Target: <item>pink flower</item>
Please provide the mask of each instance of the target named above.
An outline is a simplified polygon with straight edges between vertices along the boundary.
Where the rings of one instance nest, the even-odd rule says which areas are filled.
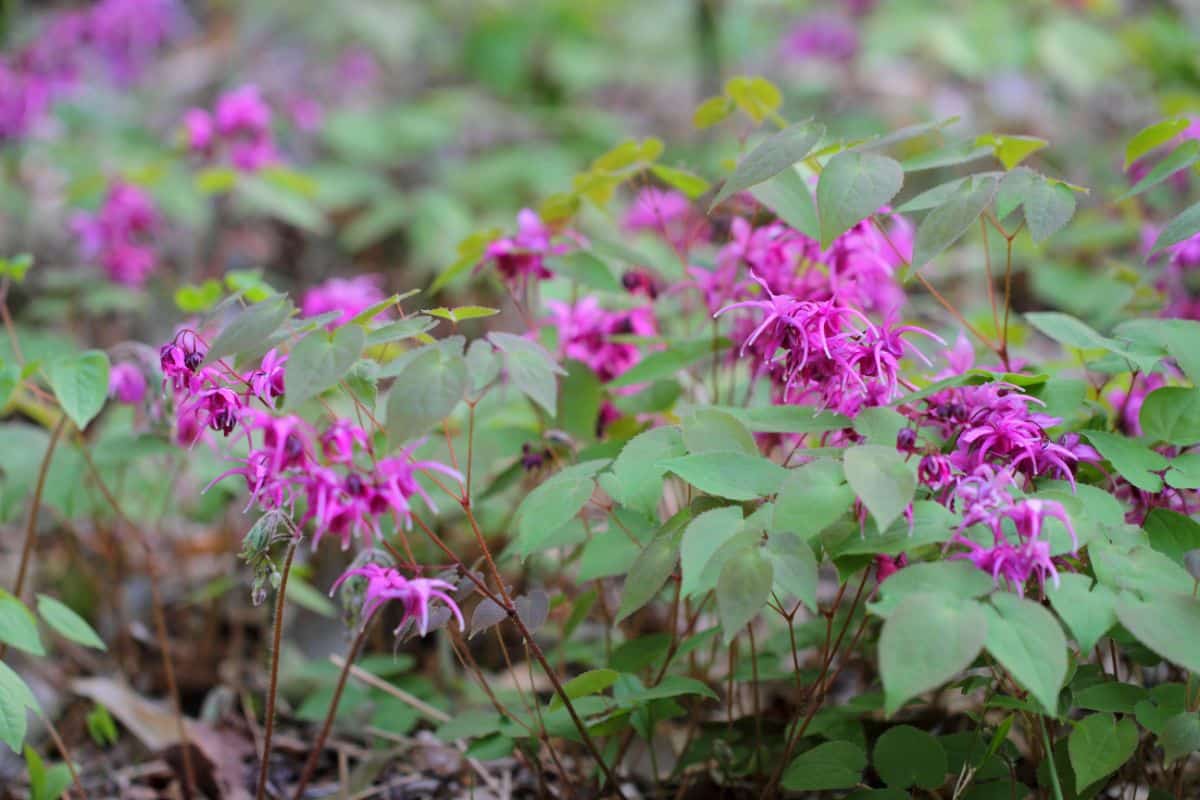
[[[797,24],[786,37],[784,44],[784,54],[800,60],[821,60],[833,62],[846,62],[852,60],[858,51],[859,45],[856,27],[848,20],[837,16],[827,15],[814,15]]]
[[[144,398],[147,386],[146,376],[137,365],[127,362],[114,364],[110,372],[109,387],[109,396],[124,404],[133,405],[141,403]]]
[[[287,355],[280,355],[277,349],[273,348],[264,355],[259,368],[251,372],[247,377],[251,393],[267,405],[272,405],[275,398],[283,395],[285,391],[285,367],[287,360]]]
[[[623,220],[623,227],[629,232],[648,231],[661,235],[679,252],[686,252],[695,244],[706,241],[710,234],[710,227],[705,217],[695,209],[691,200],[680,191],[648,187],[638,193]]]
[[[877,583],[881,584],[892,575],[901,569],[907,566],[908,562],[906,554],[902,553],[894,558],[884,554],[880,554],[876,555],[874,560],[876,568]]]
[[[403,448],[398,456],[382,459],[376,465],[375,472],[376,490],[373,506],[377,513],[387,510],[391,511],[397,525],[404,524],[407,529],[412,525],[411,499],[414,495],[420,497],[430,509],[436,512],[436,505],[416,479],[417,471],[438,472],[460,483],[464,477],[456,470],[434,461],[412,461],[412,452],[422,443],[418,441]]]
[[[325,327],[331,330],[344,324],[361,312],[382,301],[386,298],[382,288],[383,279],[381,275],[367,274],[346,279],[332,278],[308,290],[304,295],[301,302],[301,308],[304,315],[311,317],[334,311],[341,311],[340,316]]]
[[[519,212],[517,219],[518,230],[515,236],[495,240],[486,247],[483,263],[490,262],[494,264],[504,280],[513,285],[530,280],[542,280],[551,277],[552,273],[545,265],[544,260],[547,255],[560,255],[569,249],[567,245],[552,243],[552,232],[533,210],[526,208]]]
[[[370,563],[345,572],[334,584],[331,594],[350,578],[360,578],[366,581],[362,617],[368,618],[388,601],[399,600],[403,608],[403,617],[397,632],[410,620],[414,620],[422,637],[428,633],[430,603],[436,599],[445,604],[457,620],[461,630],[465,630],[465,623],[461,611],[448,592],[454,591],[455,586],[445,581],[423,578],[406,578],[393,568]]]
[[[129,286],[142,286],[155,268],[157,259],[151,242],[159,227],[158,213],[149,195],[137,187],[117,180],[111,185],[99,211],[94,214],[80,213],[75,216],[72,226],[77,236],[84,257],[99,262],[112,281]]]
[[[214,146],[215,135],[215,126],[211,114],[206,110],[198,108],[191,108],[184,114],[183,123],[188,148],[194,152],[208,154]]]
[[[328,462],[342,464],[349,463],[353,460],[355,447],[359,447],[366,451],[370,450],[369,437],[364,429],[346,419],[337,419],[320,437],[320,442],[323,454]]]
[[[642,354],[635,343],[612,341],[616,335],[657,336],[657,327],[651,307],[641,307],[619,311],[609,311],[601,308],[595,296],[588,296],[571,305],[555,301],[546,302],[551,314],[548,324],[558,330],[559,346],[564,358],[577,360],[587,365],[605,382],[612,380],[640,361]]]
[[[998,586],[1003,581],[1022,596],[1028,580],[1035,578],[1042,587],[1049,576],[1058,585],[1058,571],[1051,556],[1050,544],[1041,537],[1046,519],[1053,518],[1062,522],[1070,536],[1075,550],[1078,550],[1078,540],[1070,518],[1058,502],[1029,498],[1012,502],[1010,497],[1008,504],[991,510],[976,520],[989,526],[994,537],[991,545],[983,545],[957,532],[949,543],[965,546],[967,551],[953,554],[949,558],[968,560],[991,575]],[[1004,530],[1005,520],[1012,523],[1016,536],[1015,542]],[[965,518],[960,529],[970,524]]]

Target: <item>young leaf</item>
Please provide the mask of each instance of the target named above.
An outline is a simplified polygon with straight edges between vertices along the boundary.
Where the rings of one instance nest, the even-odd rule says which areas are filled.
[[[988,617],[980,603],[970,600],[957,603],[948,603],[945,595],[933,593],[919,593],[910,595],[900,602],[884,624],[879,643],[879,663],[885,694],[885,713],[890,716],[912,697],[941,685],[969,666],[981,650],[987,638]]]
[[[773,563],[765,557],[761,547],[748,547],[731,556],[722,568],[716,588],[717,605],[725,642],[730,643],[750,620],[762,610],[769,596],[773,581]]]
[[[843,152],[831,158],[822,171],[818,183],[817,194],[822,246],[827,248],[834,239],[865,218],[875,213],[898,193],[903,183],[903,170],[899,163],[889,158],[872,153],[854,152]]]
[[[792,125],[770,136],[742,159],[732,175],[727,179],[710,206],[709,211],[734,194],[766,181],[805,158],[824,134],[824,126],[808,122]]]
[[[47,624],[62,636],[82,645],[103,651],[107,649],[105,644],[91,626],[72,609],[61,602],[46,595],[38,594],[38,613]]]
[[[292,410],[339,382],[348,373],[360,356],[366,341],[366,332],[359,325],[343,325],[331,333],[321,329],[312,331],[297,342],[289,354],[285,370],[285,406]]]
[[[1053,615],[1041,605],[1006,592],[997,592],[991,598],[991,606],[983,606],[988,613],[986,648],[1022,687],[1027,689],[1050,715],[1057,716],[1058,695],[1067,674],[1067,643],[1061,627]]]
[[[1035,152],[1044,148],[1049,144],[1046,140],[1030,136],[1019,136],[992,134],[986,134],[977,138],[976,145],[991,147],[995,156],[1004,166],[1006,170],[1011,170]]]
[[[1189,120],[1182,118],[1174,118],[1159,121],[1144,128],[1135,135],[1126,146],[1124,167],[1126,171],[1132,163],[1148,153],[1167,143],[1188,127]]]
[[[61,407],[78,429],[83,430],[91,420],[95,418],[103,407],[107,397],[110,367],[108,356],[102,351],[92,350],[76,355],[63,356],[52,361],[46,367],[48,381]]]
[[[551,416],[555,415],[557,402],[557,375],[565,374],[564,370],[556,364],[553,357],[546,350],[536,343],[517,335],[493,331],[487,337],[503,355],[510,382]]]
[[[995,177],[977,177],[958,186],[953,194],[924,218],[918,227],[915,238],[912,262],[912,269],[919,269],[965,234],[992,200],[1000,183]]]
[[[654,163],[650,168],[654,175],[668,185],[682,192],[693,200],[709,190],[709,183],[701,177],[684,170]]]
[[[914,465],[905,461],[905,456],[893,447],[867,444],[849,448],[845,453],[843,461],[846,479],[850,487],[871,513],[879,530],[883,531],[902,513],[912,500],[917,483]]]

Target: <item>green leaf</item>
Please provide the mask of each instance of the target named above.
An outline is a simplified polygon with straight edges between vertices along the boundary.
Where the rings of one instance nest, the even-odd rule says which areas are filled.
[[[423,316],[413,316],[384,325],[368,332],[366,342],[366,346],[375,346],[404,340],[415,337],[429,330],[437,325],[436,321]]]
[[[685,695],[699,695],[716,701],[719,697],[706,685],[699,680],[675,675],[668,675],[657,685],[625,695],[618,699],[618,704],[622,706],[632,706],[643,705],[654,700],[663,699]]]
[[[988,613],[986,648],[1022,687],[1028,690],[1050,716],[1057,716],[1058,695],[1067,674],[1067,643],[1061,627],[1053,615],[1041,605],[1005,592],[992,594],[990,606],[983,606]]]
[[[251,305],[241,311],[223,328],[210,345],[203,363],[209,364],[227,356],[256,350],[274,334],[291,312],[291,305],[287,298],[281,296]]]
[[[1030,155],[1044,148],[1049,144],[1046,140],[1035,137],[993,134],[985,134],[976,139],[976,145],[991,147],[995,156],[1004,166],[1006,170],[1012,170]]]
[[[1076,707],[1089,710],[1130,714],[1134,713],[1137,704],[1147,698],[1147,691],[1142,687],[1131,684],[1114,681],[1106,681],[1073,691],[1072,699]]]
[[[1146,602],[1129,593],[1123,593],[1117,598],[1116,611],[1119,620],[1138,640],[1165,659],[1192,672],[1200,672],[1200,601],[1190,595],[1176,594],[1160,594]]]
[[[734,451],[758,457],[759,451],[752,434],[745,426],[732,415],[720,410],[709,407],[699,407],[683,418],[681,425],[683,440],[688,452],[694,454],[716,451]]]
[[[40,638],[35,617],[21,601],[10,593],[0,590],[0,642],[37,656],[46,655]]]
[[[46,369],[48,381],[61,407],[78,429],[82,430],[99,414],[107,398],[110,367],[107,354],[98,350],[90,350],[80,354],[60,357],[50,362]]]
[[[1200,159],[1200,142],[1193,140],[1188,140],[1176,148],[1150,170],[1146,175],[1127,191],[1117,199],[1117,203],[1142,193],[1164,181],[1176,172],[1187,168]]]
[[[198,192],[205,195],[221,194],[231,191],[237,184],[238,172],[231,168],[225,167],[209,167],[198,172],[195,177],[195,184]]]
[[[712,355],[720,343],[714,343],[710,338],[689,341],[671,341],[667,349],[650,353],[628,370],[607,384],[611,388],[621,388],[673,377],[679,372],[704,358]]]
[[[965,234],[992,200],[997,191],[999,183],[994,177],[976,177],[958,187],[952,195],[926,215],[919,225],[916,232],[911,266],[914,270],[922,267]]]
[[[306,401],[321,394],[344,378],[361,355],[366,339],[366,332],[358,325],[343,325],[331,333],[321,329],[313,331],[299,340],[290,351],[285,369],[285,406],[290,409],[296,408]]]
[[[253,212],[266,214],[304,231],[318,235],[323,235],[329,231],[329,224],[321,210],[316,204],[303,195],[287,189],[257,176],[240,176],[236,189],[236,196]]]
[[[1035,243],[1040,243],[1067,224],[1073,215],[1076,207],[1074,193],[1064,185],[1042,178],[1033,184],[1024,199],[1024,216],[1032,238]]]
[[[658,465],[665,471],[674,473],[686,482],[706,493],[735,500],[749,500],[776,493],[788,471],[764,457],[733,451],[714,451],[659,461]]]
[[[487,337],[503,355],[510,381],[523,393],[550,415],[555,416],[557,401],[557,375],[565,374],[564,370],[556,364],[553,357],[537,343],[513,334],[492,331]]]
[[[519,540],[524,550],[529,553],[537,550],[540,541],[556,531],[575,517],[591,497],[595,489],[594,475],[609,463],[606,459],[588,461],[564,468],[541,484],[527,495],[518,508],[516,518]]]
[[[1006,173],[999,183],[995,199],[994,208],[998,220],[1003,221],[1018,207],[1024,203],[1026,198],[1034,187],[1043,180],[1038,174],[1025,167],[1019,167]]]
[[[31,791],[30,800],[59,800],[73,780],[70,770],[66,764],[57,764],[47,769],[43,761],[31,747],[25,746],[24,751]]]
[[[46,595],[38,594],[38,613],[47,624],[62,636],[82,645],[104,651],[107,647],[87,621],[66,605],[55,599]]]
[[[783,532],[770,535],[763,551],[773,567],[775,586],[784,594],[797,598],[815,614],[817,610],[817,601],[818,565],[811,547],[799,537],[791,533]]]
[[[831,158],[822,171],[818,183],[817,194],[822,246],[827,248],[834,239],[865,218],[875,213],[898,193],[903,183],[904,169],[892,159],[872,153],[854,152],[843,152]]]
[[[462,398],[468,383],[467,363],[457,349],[436,345],[430,345],[419,350],[393,384],[388,394],[386,424],[389,441],[395,445],[426,434],[431,427],[452,413]]]
[[[1139,420],[1144,436],[1150,439],[1184,447],[1200,442],[1200,389],[1180,387],[1160,387],[1146,396],[1139,414]]]
[[[1076,573],[1061,572],[1057,586],[1052,583],[1047,583],[1046,592],[1054,609],[1062,619],[1079,645],[1081,652],[1090,652],[1104,635],[1117,624],[1115,608],[1117,595],[1110,587],[1099,583],[1093,584],[1092,578]]]
[[[475,319],[490,317],[500,313],[498,309],[475,305],[469,305],[454,308],[440,307],[432,309],[422,309],[422,313],[432,317],[444,319],[454,323]]]
[[[794,169],[786,169],[767,181],[753,187],[750,192],[757,200],[771,210],[788,225],[813,239],[820,239],[819,219],[816,205],[806,180]]]
[[[975,147],[971,141],[959,141],[920,154],[906,159],[901,162],[907,176],[917,172],[960,165],[978,160],[984,157],[992,155],[993,151],[991,147]]]
[[[1186,209],[1167,223],[1157,237],[1151,250],[1152,254],[1164,248],[1178,243],[1193,236],[1200,231],[1200,202]]]
[[[1200,750],[1200,715],[1190,711],[1175,715],[1166,722],[1159,740],[1164,748],[1165,764],[1169,766],[1178,759],[1185,758],[1192,753]]]
[[[903,599],[916,594],[940,594],[948,596],[943,601],[952,604],[961,604],[964,600],[982,596],[992,591],[994,587],[989,575],[968,562],[961,560],[914,563],[892,575],[880,588],[881,598],[868,606],[869,610],[878,616],[890,617]]]
[[[988,616],[981,605],[976,601],[956,602],[939,593],[916,593],[908,596],[898,604],[885,623],[879,641],[879,663],[885,694],[885,713],[890,717],[912,697],[940,686],[969,666],[984,646],[988,633]],[[905,573],[906,568],[891,578]]]
[[[880,776],[889,787],[903,789],[916,786],[930,791],[941,786],[949,769],[946,751],[935,736],[908,725],[899,725],[887,729],[874,744],[873,763]]]
[[[656,596],[673,572],[678,559],[681,535],[680,529],[686,518],[686,510],[672,518],[638,556],[628,572],[614,625],[620,622],[648,603]]]
[[[709,190],[709,183],[703,178],[688,171],[659,164],[655,164],[650,167],[652,173],[666,184],[684,193],[690,198],[695,199]]]
[[[1156,492],[1162,490],[1162,480],[1157,473],[1168,468],[1169,464],[1166,458],[1156,451],[1118,434],[1100,431],[1084,431],[1085,435],[1103,458],[1111,463],[1113,467],[1134,486],[1145,491]]]
[[[1144,128],[1135,135],[1126,146],[1124,167],[1126,171],[1132,163],[1148,153],[1169,142],[1189,126],[1189,120],[1185,118],[1174,118],[1159,121]]]
[[[853,743],[845,741],[829,741],[821,744],[797,756],[786,769],[781,780],[781,786],[792,791],[821,791],[852,788],[860,783],[863,771],[867,765],[867,759],[863,750]]]
[[[716,588],[717,605],[726,644],[730,643],[747,623],[765,606],[771,590],[774,576],[772,562],[763,553],[762,548],[750,547],[732,555],[722,568]]]
[[[15,753],[20,752],[27,728],[27,709],[40,713],[40,708],[32,692],[22,678],[6,664],[0,660],[0,739]]]
[[[841,463],[828,459],[818,459],[790,471],[780,487],[774,509],[772,529],[778,531],[789,531],[809,540],[846,514],[854,500],[854,492],[846,483]]]
[[[1114,772],[1132,756],[1137,747],[1138,733],[1136,724],[1129,717],[1118,721],[1111,714],[1100,713],[1087,716],[1077,723],[1068,740],[1068,752],[1071,765],[1075,775],[1075,786],[1086,787]]]
[[[683,534],[680,551],[681,582],[681,593],[685,596],[692,596],[702,589],[712,588],[703,585],[701,580],[709,563],[725,543],[742,530],[743,521],[741,508],[737,506],[725,506],[700,513],[689,523]]]
[[[602,476],[601,482],[606,491],[623,505],[649,516],[654,515],[662,494],[663,476],[667,470],[660,463],[685,454],[685,449],[680,429],[676,427],[665,426],[644,432],[636,436],[626,444],[614,462],[610,475]]]
[[[748,189],[773,177],[805,158],[824,134],[823,126],[812,123],[800,123],[781,130],[764,140],[741,160],[733,173],[726,181],[709,207],[710,212],[723,201],[734,194]]]
[[[571,252],[553,259],[550,265],[554,272],[591,289],[609,292],[619,292],[623,288],[607,264],[591,252],[584,250],[575,250]]]
[[[612,686],[620,677],[620,673],[612,669],[603,668],[586,671],[563,684],[563,691],[569,699],[574,700],[581,697],[597,694]],[[549,709],[553,710],[564,706],[561,694],[556,693],[550,698]]]
[[[696,108],[693,117],[693,125],[699,129],[705,129],[719,123],[728,117],[734,111],[734,104],[730,99],[724,96],[716,96],[705,100]]]
[[[223,291],[220,281],[210,279],[199,285],[184,284],[175,291],[173,298],[176,305],[180,310],[188,314],[193,314],[211,311],[221,299]]]
[[[28,253],[23,253],[9,258],[0,258],[0,277],[7,277],[17,284],[23,283],[29,269],[33,266],[34,260],[32,255]]]
[[[562,400],[558,405],[557,426],[569,434],[578,441],[588,441],[596,438],[596,427],[603,395],[603,388],[599,378],[587,365],[575,360],[566,362],[566,374],[561,383]]]
[[[852,427],[852,423],[848,418],[827,411],[814,413],[811,407],[797,406],[766,406],[747,408],[741,408],[733,406],[712,406],[732,415],[753,431],[773,433],[820,433]]]
[[[1182,566],[1186,566],[1184,556],[1190,551],[1200,549],[1200,524],[1190,517],[1165,508],[1153,508],[1142,525],[1149,538],[1151,547],[1169,557]]]
[[[905,456],[893,447],[867,444],[846,449],[843,462],[847,482],[872,515],[879,529],[884,530],[900,515],[912,500],[917,483],[914,464],[906,462]]]
[[[326,594],[318,590],[310,583],[298,575],[294,574],[290,577],[287,587],[287,599],[304,609],[329,619],[337,617],[337,610]]]

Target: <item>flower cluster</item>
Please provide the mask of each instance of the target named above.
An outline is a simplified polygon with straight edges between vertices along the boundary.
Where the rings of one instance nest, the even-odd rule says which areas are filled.
[[[187,146],[194,152],[213,159],[222,151],[234,167],[246,173],[256,172],[279,160],[271,127],[272,110],[262,98],[257,86],[248,84],[226,93],[219,98],[213,112],[199,108],[193,108],[186,112],[183,122]]]
[[[149,195],[132,184],[116,181],[110,187],[99,210],[94,214],[78,213],[71,222],[84,258],[100,265],[111,280],[122,285],[137,287],[144,284],[157,265],[157,254],[151,241],[161,225],[159,214]]]
[[[440,600],[457,621],[461,630],[465,630],[465,623],[460,609],[449,593],[456,587],[443,580],[424,578],[406,578],[396,569],[372,563],[346,571],[334,584],[331,593],[348,581],[356,578],[364,581],[362,617],[366,619],[389,601],[399,601],[403,610],[402,620],[394,633],[398,634],[410,623],[414,624],[422,637],[428,633],[430,624],[430,605],[433,600]]]
[[[1043,588],[1048,577],[1058,586],[1058,571],[1051,553],[1050,542],[1043,536],[1046,520],[1055,519],[1062,523],[1071,538],[1073,552],[1077,551],[1079,542],[1071,520],[1060,503],[1034,498],[1013,499],[1006,489],[1012,477],[1002,472],[991,475],[977,475],[962,481],[959,492],[963,509],[963,519],[958,530],[948,544],[963,546],[965,550],[953,552],[949,558],[967,560],[993,577],[997,584],[1004,583],[1023,597],[1027,583],[1034,579]],[[982,543],[966,535],[965,530],[973,524],[983,525],[991,534],[991,542]]]
[[[332,312],[341,312],[339,317],[329,323],[327,327],[332,329],[345,323],[363,311],[383,301],[386,296],[382,288],[383,280],[382,275],[364,274],[348,278],[332,278],[309,289],[301,298],[301,311],[305,316],[313,317]]]
[[[78,86],[81,76],[95,73],[93,63],[104,65],[112,79],[120,84],[127,84],[137,79],[160,49],[181,30],[184,18],[181,7],[173,0],[101,0],[87,9],[53,14],[35,38],[0,64],[0,139],[7,140],[22,138],[30,134],[45,117],[53,102]]]
[[[783,44],[783,51],[786,56],[799,60],[818,60],[839,64],[852,61],[859,51],[858,31],[852,21],[836,15],[818,14],[809,17],[796,24],[787,35]]]
[[[687,254],[696,244],[707,242],[711,235],[711,227],[707,219],[684,194],[678,191],[649,187],[639,191],[623,219],[623,228],[630,233],[649,231],[664,238],[677,252]]]
[[[555,240],[554,233],[532,209],[523,209],[517,216],[517,231],[515,235],[498,239],[490,243],[485,249],[483,263],[494,265],[507,285],[515,289],[525,287],[530,283],[550,278],[552,273],[545,263],[546,256],[560,255],[570,250],[570,243]]]

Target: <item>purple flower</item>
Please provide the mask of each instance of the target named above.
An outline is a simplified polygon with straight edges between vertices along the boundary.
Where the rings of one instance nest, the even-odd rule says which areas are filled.
[[[332,463],[341,464],[349,463],[353,460],[355,447],[359,447],[366,451],[370,449],[369,439],[365,430],[356,424],[344,419],[337,419],[320,437],[320,444],[326,460]]]
[[[446,581],[424,578],[406,578],[393,568],[369,563],[360,567],[348,570],[332,585],[331,594],[350,578],[360,578],[366,581],[362,614],[364,618],[368,618],[388,601],[397,600],[402,603],[403,617],[397,632],[410,620],[414,620],[422,637],[428,633],[430,603],[436,599],[445,604],[457,620],[461,630],[465,630],[465,623],[461,611],[450,595],[455,587]]]
[[[109,388],[109,396],[124,404],[133,405],[141,403],[144,398],[147,386],[146,376],[137,365],[127,362],[120,362],[114,365],[110,371]]]
[[[662,236],[679,252],[686,252],[695,244],[707,241],[711,231],[706,218],[695,209],[691,200],[680,191],[648,187],[638,193],[623,220],[623,227],[630,232],[649,231]]]
[[[975,521],[986,524],[994,535],[991,545],[984,545],[958,532],[949,542],[967,547],[966,551],[952,554],[950,558],[968,560],[991,575],[998,586],[1002,581],[1022,596],[1029,579],[1035,579],[1043,587],[1048,576],[1058,585],[1058,571],[1051,556],[1050,544],[1041,537],[1046,519],[1054,518],[1062,522],[1071,538],[1074,552],[1078,550],[1078,540],[1072,523],[1061,504],[1051,501],[1029,498],[1014,502],[1008,497],[1008,503],[980,515]],[[1011,523],[1016,537],[1015,542],[1003,528],[1006,521]],[[971,523],[964,518],[960,531]]]
[[[158,213],[149,195],[137,187],[117,180],[110,187],[99,211],[94,214],[80,213],[73,220],[73,228],[77,236],[84,257],[99,263],[113,282],[129,286],[142,286],[155,268],[157,260],[152,241],[160,226]]]
[[[516,235],[495,240],[486,247],[483,263],[493,263],[504,280],[512,286],[531,280],[545,280],[553,275],[544,262],[545,256],[565,253],[570,248],[565,244],[554,244],[551,230],[533,210],[527,208],[519,212],[517,219],[518,229]]]
[[[194,379],[207,351],[207,347],[195,333],[189,330],[182,330],[171,341],[160,348],[160,366],[164,375],[164,384],[169,382],[175,391],[182,391],[188,388]]]
[[[101,0],[90,9],[88,16],[88,36],[94,50],[108,65],[118,84],[128,84],[138,77],[156,54],[180,29],[183,21],[181,8],[172,0]]]
[[[558,332],[559,346],[564,358],[577,360],[589,366],[603,382],[611,381],[641,360],[642,354],[636,344],[612,341],[614,335],[657,336],[657,325],[651,308],[646,306],[618,311],[609,311],[601,308],[595,296],[588,296],[571,305],[555,301],[546,302],[552,317],[546,322]]]
[[[411,500],[413,496],[419,496],[431,510],[436,511],[436,506],[425,490],[416,480],[416,473],[420,471],[439,472],[461,483],[464,477],[456,470],[434,461],[412,461],[412,453],[422,442],[415,442],[403,448],[398,456],[382,459],[375,465],[376,487],[374,507],[378,513],[390,509],[397,525],[403,524],[410,529],[412,522]]]
[[[193,108],[184,113],[183,124],[187,147],[194,152],[207,155],[211,153],[215,143],[215,126],[211,115],[206,109]]]
[[[273,348],[264,355],[259,368],[251,372],[247,377],[251,393],[267,405],[272,405],[275,398],[283,395],[285,391],[285,367],[287,360],[287,355],[280,355],[277,349]]]
[[[315,316],[334,311],[341,311],[340,316],[325,327],[331,330],[344,324],[361,312],[382,301],[386,298],[382,288],[383,279],[381,275],[365,274],[346,279],[332,278],[308,290],[302,298],[301,307],[304,316]]]
[[[798,23],[789,33],[785,39],[783,47],[786,55],[801,60],[820,60],[838,63],[851,61],[857,53],[859,46],[857,30],[851,21],[838,16],[820,14],[812,16]]]

